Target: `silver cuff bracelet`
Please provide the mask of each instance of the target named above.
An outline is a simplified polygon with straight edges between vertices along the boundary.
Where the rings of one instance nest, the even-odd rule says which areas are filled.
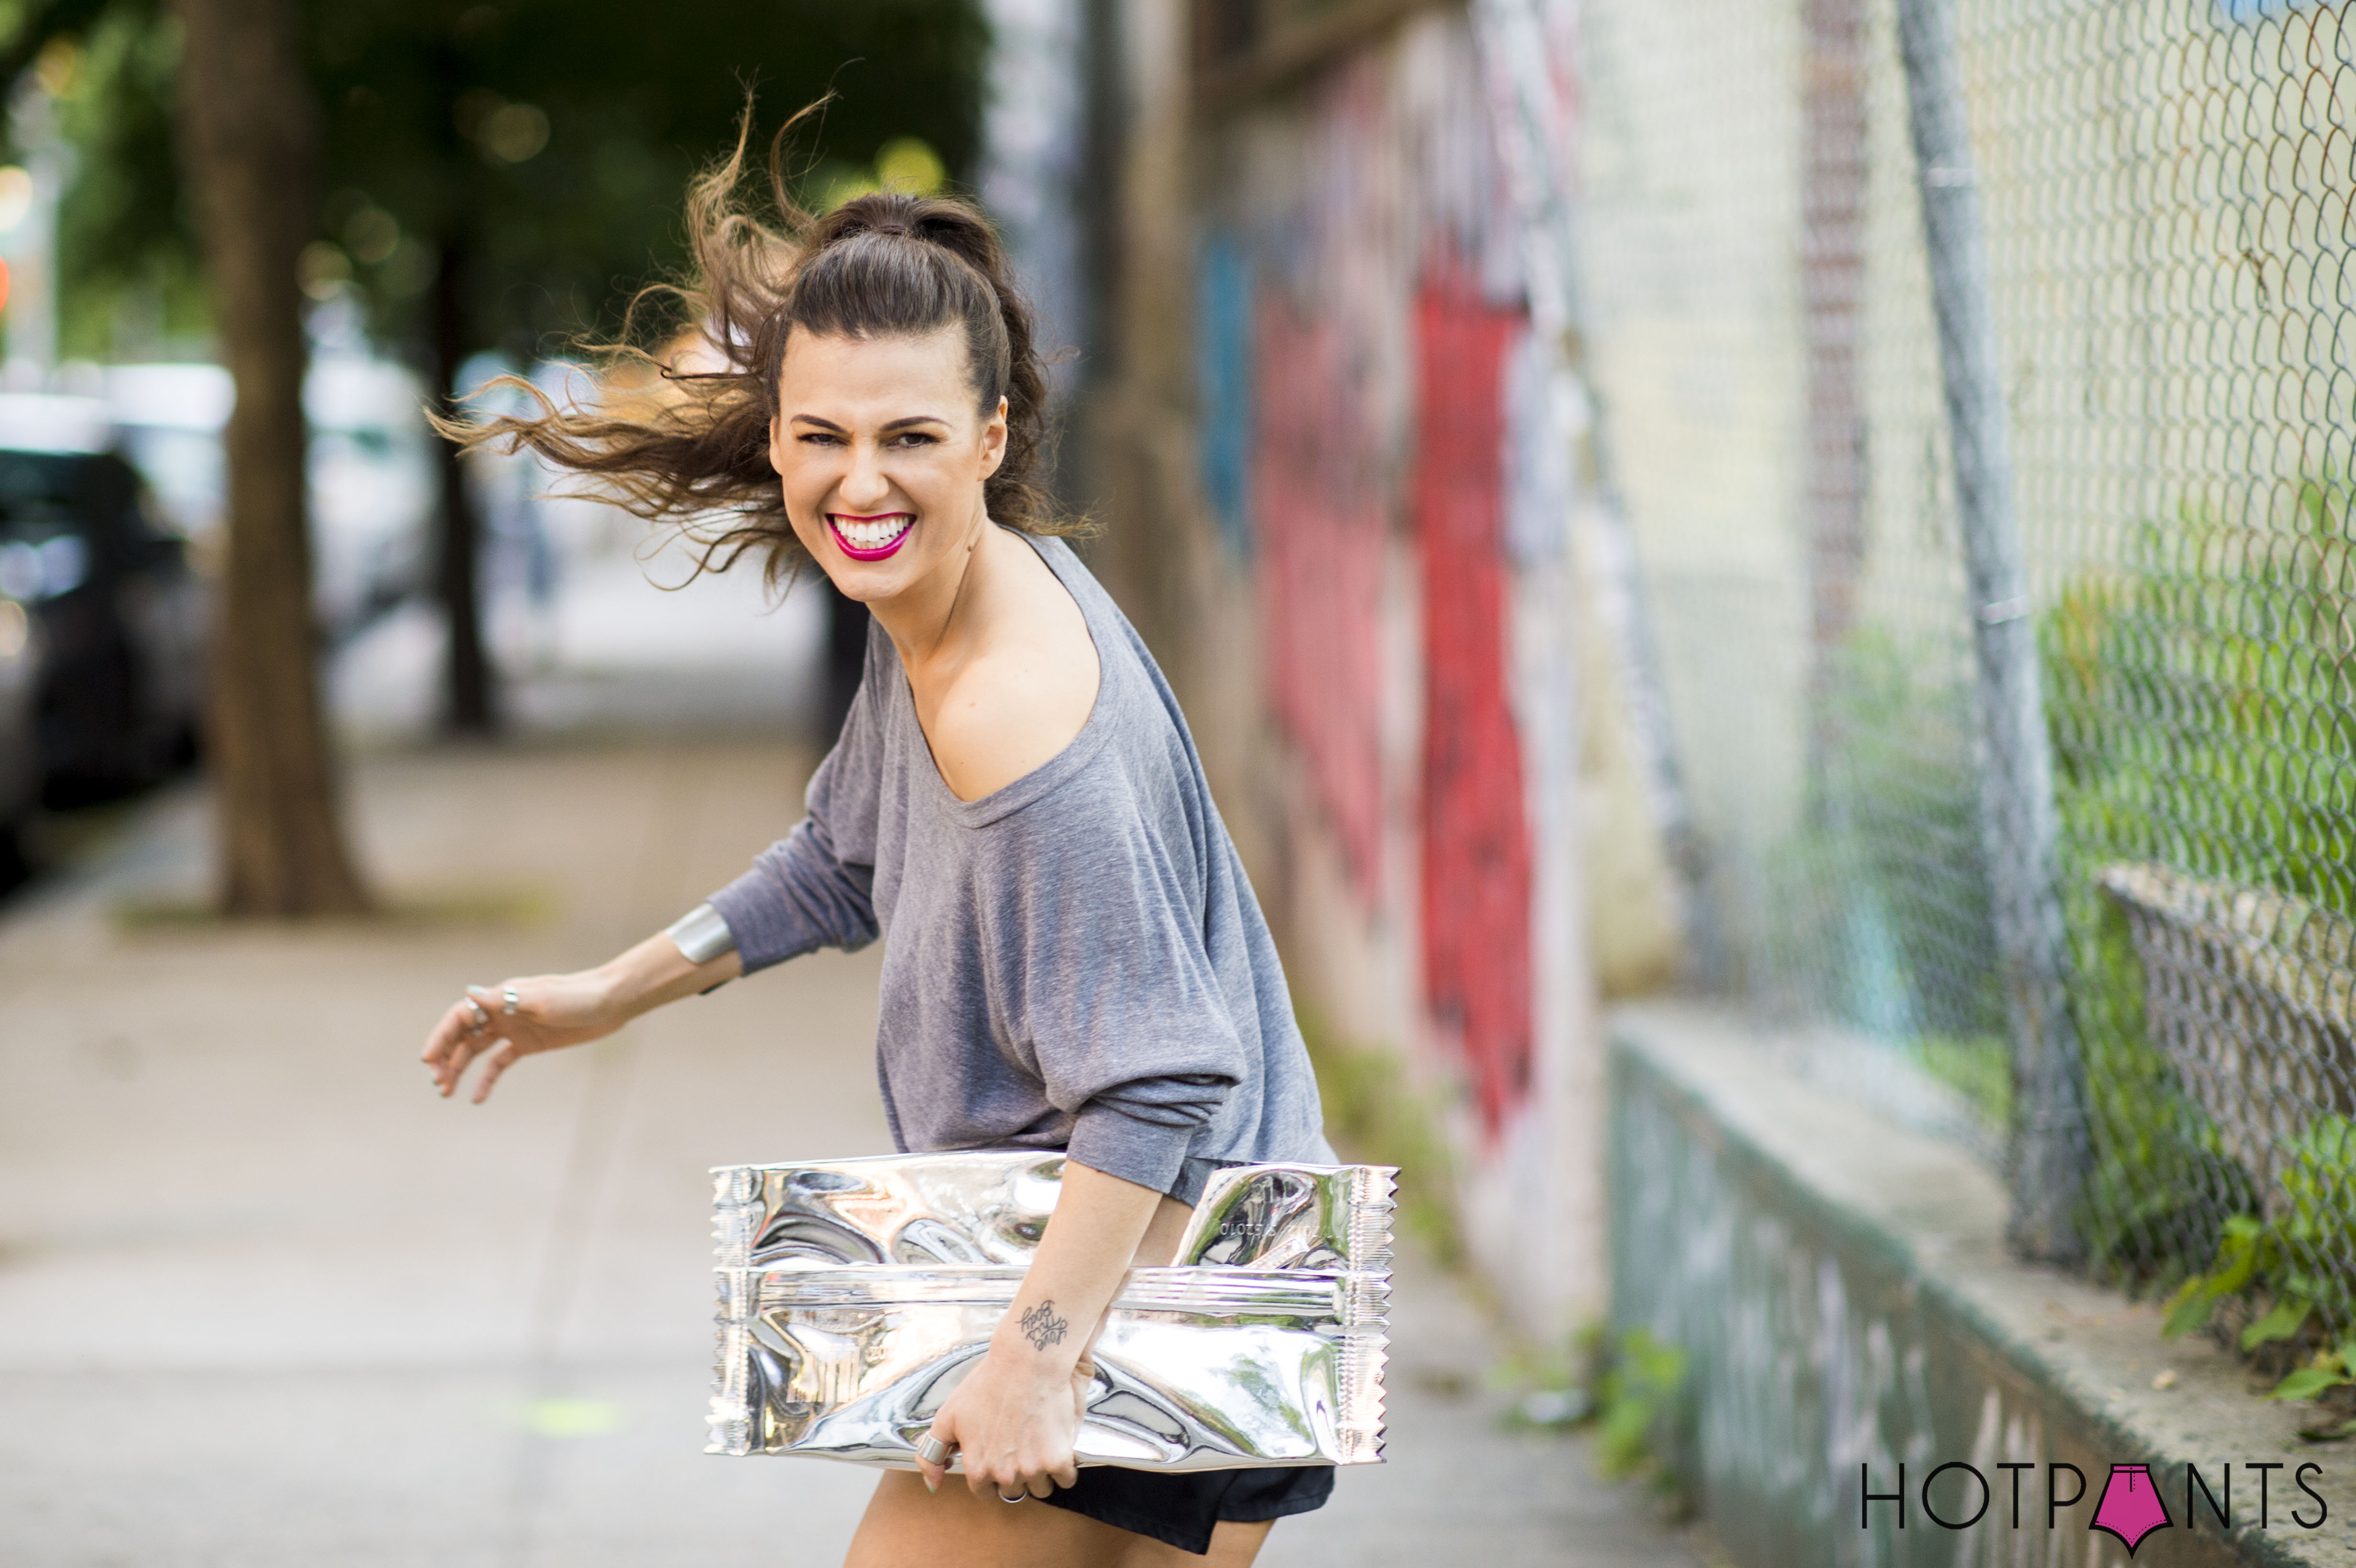
[[[736,950],[736,940],[725,921],[709,902],[701,904],[665,929],[688,962],[700,965]]]

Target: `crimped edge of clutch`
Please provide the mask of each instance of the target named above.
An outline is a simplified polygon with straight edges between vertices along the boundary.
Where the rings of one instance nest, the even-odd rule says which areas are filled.
[[[749,1265],[756,1227],[762,1211],[762,1177],[755,1168],[739,1166],[714,1169],[713,1229],[719,1267]]]
[[[1387,1359],[1387,1324],[1398,1167],[1359,1165],[1353,1173],[1347,1250],[1353,1272],[1343,1283],[1342,1317],[1344,1336],[1339,1353],[1336,1423],[1337,1464],[1382,1463],[1387,1420],[1385,1379]]]
[[[1352,1168],[1349,1214],[1346,1244],[1350,1270],[1388,1273],[1393,1264],[1393,1223],[1395,1215],[1398,1167],[1360,1165]]]
[[[1385,1375],[1387,1358],[1387,1317],[1391,1282],[1388,1268],[1344,1275],[1337,1280],[1338,1316],[1342,1337],[1338,1353],[1335,1424],[1338,1465],[1381,1462],[1385,1439],[1386,1406]]]
[[[750,1324],[753,1281],[740,1269],[716,1269],[715,1360],[712,1398],[707,1421],[712,1432],[705,1453],[738,1456],[748,1456],[755,1452],[753,1435],[755,1396],[751,1385]]]
[[[1386,1402],[1385,1377],[1387,1357],[1387,1338],[1386,1328],[1379,1326],[1348,1331],[1340,1345],[1335,1435],[1337,1464],[1382,1463],[1385,1442]]]

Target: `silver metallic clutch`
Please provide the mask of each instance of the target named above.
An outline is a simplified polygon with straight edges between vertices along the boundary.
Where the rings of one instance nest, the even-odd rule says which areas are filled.
[[[1064,1155],[1017,1149],[715,1168],[718,1350],[708,1453],[809,1455],[907,1468],[935,1414],[988,1344],[1016,1292],[1059,1192]],[[1211,1176],[1171,1267],[1134,1269],[1092,1350],[1095,1371],[1076,1448],[1080,1462],[1176,1470],[1380,1461],[1394,1168],[1273,1164],[1230,1168]]]

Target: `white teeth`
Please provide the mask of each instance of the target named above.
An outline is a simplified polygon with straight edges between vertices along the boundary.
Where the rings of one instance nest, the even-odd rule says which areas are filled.
[[[833,524],[842,539],[855,549],[873,549],[884,547],[899,538],[910,525],[912,519],[905,515],[895,515],[883,519],[853,521],[838,516],[832,518]]]

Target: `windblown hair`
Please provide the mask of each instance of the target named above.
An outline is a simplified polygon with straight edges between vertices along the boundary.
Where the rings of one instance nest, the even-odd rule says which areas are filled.
[[[809,558],[786,517],[767,442],[791,332],[875,337],[925,335],[954,325],[963,336],[976,405],[986,417],[1005,397],[1009,436],[1001,464],[984,486],[991,520],[1033,534],[1078,533],[1085,525],[1061,517],[1043,481],[1050,457],[1044,375],[1031,314],[997,237],[980,210],[965,200],[875,192],[815,216],[793,200],[781,164],[790,133],[821,104],[795,115],[772,141],[766,173],[776,221],[766,223],[741,197],[748,171],[750,108],[733,155],[692,182],[686,205],[692,263],[684,281],[650,286],[634,297],[617,342],[585,345],[614,371],[651,371],[669,389],[635,405],[616,397],[598,409],[558,405],[523,380],[504,381],[537,400],[537,415],[435,422],[466,447],[528,448],[644,519],[677,525],[699,548],[699,571],[723,571],[750,551],[762,557],[771,583],[788,577]],[[693,328],[692,347],[664,358],[638,345],[648,307],[667,303]]]

